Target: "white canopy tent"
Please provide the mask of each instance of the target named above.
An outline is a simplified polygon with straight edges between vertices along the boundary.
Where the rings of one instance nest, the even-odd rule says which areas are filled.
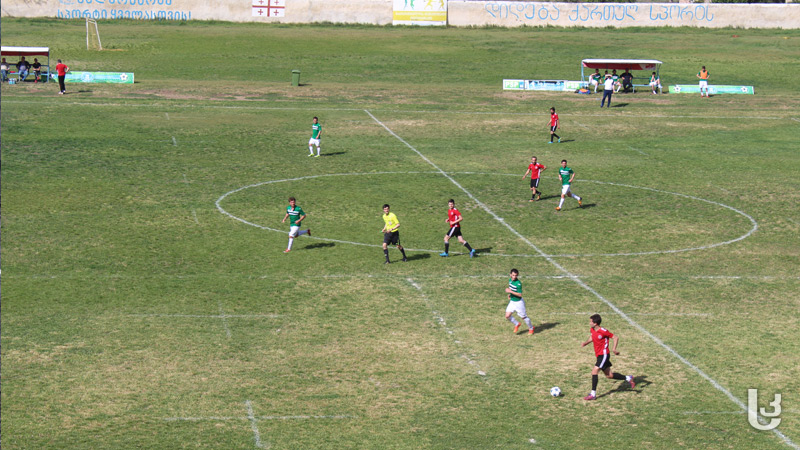
[[[584,68],[610,70],[623,70],[627,69],[632,71],[637,70],[647,70],[654,71],[658,76],[662,62],[658,60],[620,59],[585,59],[581,61],[581,81],[588,81],[584,72]]]
[[[0,49],[0,56],[4,57],[9,56],[24,56],[28,57],[33,56],[47,56],[47,63],[42,65],[48,69],[42,71],[43,74],[47,73],[44,78],[45,82],[48,80],[50,72],[50,53],[48,47],[27,47],[3,46]]]

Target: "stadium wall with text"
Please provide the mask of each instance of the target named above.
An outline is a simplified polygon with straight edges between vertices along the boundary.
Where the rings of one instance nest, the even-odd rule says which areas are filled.
[[[640,3],[563,3],[488,1],[446,1],[446,9],[442,8],[443,0],[408,0],[405,10],[424,12],[438,8],[446,10],[448,24],[456,26],[479,26],[490,25],[510,27],[546,25],[596,27],[667,26],[769,28],[800,29],[800,4]],[[353,23],[386,25],[393,23],[393,0],[108,0],[2,0],[2,17],[38,17],[161,20],[215,20],[243,22],[311,23],[316,22]]]

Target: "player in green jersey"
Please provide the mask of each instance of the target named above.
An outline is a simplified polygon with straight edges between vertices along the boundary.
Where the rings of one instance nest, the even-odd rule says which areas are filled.
[[[571,191],[571,184],[574,180],[575,174],[573,170],[567,166],[567,160],[562,160],[559,170],[559,175],[562,185],[562,190],[559,204],[556,208],[557,211],[560,211],[563,205],[565,197],[566,196],[574,198],[578,201],[579,207],[582,207],[582,199]]]
[[[520,322],[515,319],[512,314],[515,313],[522,319],[528,327],[528,335],[534,335],[534,327],[526,312],[526,305],[522,295],[522,287],[521,282],[518,277],[520,272],[516,269],[510,270],[510,277],[507,288],[504,290],[508,295],[509,302],[506,309],[505,318],[514,324],[514,333],[519,332]]]
[[[288,197],[289,205],[286,209],[286,214],[282,221],[283,224],[288,217],[290,220],[290,228],[288,246],[284,253],[288,253],[291,251],[294,239],[304,234],[311,236],[310,229],[300,231],[301,222],[306,218],[306,214],[300,206],[296,204],[296,199],[293,197]]]
[[[320,155],[321,124],[319,122],[318,117],[313,117],[312,124],[312,136],[309,141],[309,157],[319,157]],[[313,146],[316,146],[316,155],[314,155]]]

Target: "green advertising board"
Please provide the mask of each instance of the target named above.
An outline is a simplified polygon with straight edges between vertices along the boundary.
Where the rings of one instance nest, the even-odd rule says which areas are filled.
[[[134,73],[110,72],[85,72],[71,71],[66,74],[65,78],[65,82],[74,83],[109,83],[134,84]]]
[[[754,94],[754,86],[748,86],[718,85],[708,85],[708,93],[712,95],[721,94]],[[674,85],[669,87],[669,93],[675,93],[698,94],[701,92],[698,84],[693,84],[691,85]]]

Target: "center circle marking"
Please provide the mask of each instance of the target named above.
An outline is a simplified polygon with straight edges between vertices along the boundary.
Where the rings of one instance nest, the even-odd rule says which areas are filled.
[[[514,257],[586,257],[609,256],[632,256],[677,253],[709,249],[737,242],[747,238],[758,229],[758,224],[753,217],[740,210],[725,204],[699,197],[651,188],[617,183],[592,180],[582,180],[580,181],[649,191],[676,196],[707,203],[728,209],[746,218],[751,222],[752,226],[747,232],[735,238],[702,246],[641,252],[566,254],[541,255],[537,254],[516,254],[484,253],[480,255],[491,256]],[[228,212],[221,206],[221,202],[230,195],[249,189],[271,184],[320,178],[346,176],[368,176],[406,174],[442,174],[437,171],[423,171],[389,172],[382,172],[325,174],[266,181],[245,186],[229,191],[218,198],[215,203],[218,211],[227,216],[243,223],[260,229],[278,232],[284,234],[289,234],[285,231],[250,222]],[[378,248],[382,248],[382,245],[365,243],[313,236],[308,236],[308,239]],[[518,176],[518,174],[488,173],[480,172],[447,172],[448,175]],[[440,250],[420,249],[406,249],[410,251],[437,253]]]

